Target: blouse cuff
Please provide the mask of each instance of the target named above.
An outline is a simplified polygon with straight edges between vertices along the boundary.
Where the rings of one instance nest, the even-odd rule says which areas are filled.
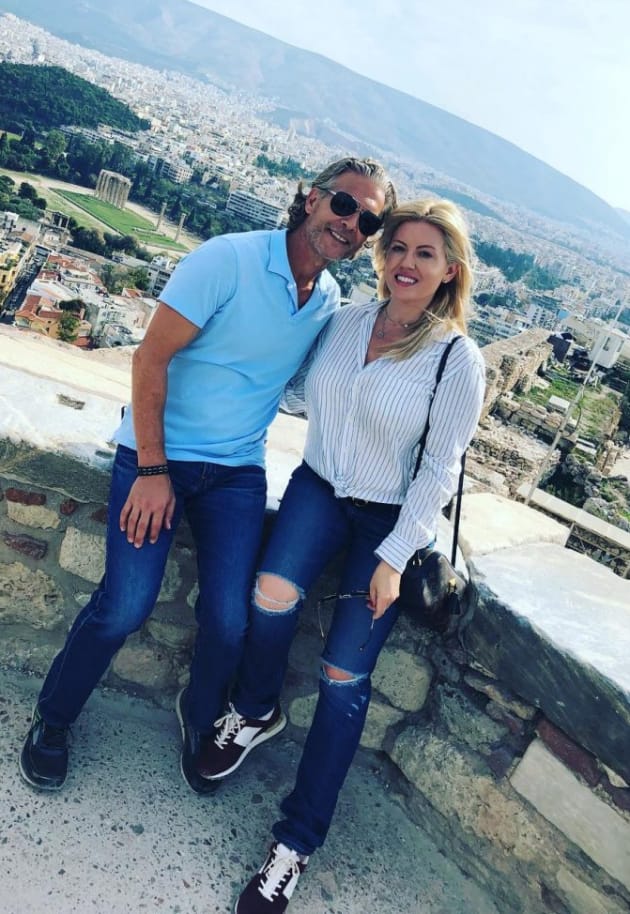
[[[418,547],[405,540],[393,531],[383,541],[375,551],[375,553],[380,559],[385,561],[402,574],[409,560],[414,554]]]

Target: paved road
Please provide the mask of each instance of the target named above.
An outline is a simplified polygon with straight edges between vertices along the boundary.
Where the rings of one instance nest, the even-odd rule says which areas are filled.
[[[27,788],[18,775],[16,761],[39,682],[31,677],[0,671],[0,785],[0,911],[4,914],[199,914],[230,912],[239,887],[263,858],[278,800],[286,790],[297,759],[297,745],[284,735],[253,753],[248,765],[213,797],[199,798],[185,786],[178,772],[179,732],[174,715],[139,700],[115,694],[95,693],[74,729],[72,751],[75,762],[63,793],[44,795]],[[326,846],[314,856],[288,910],[294,914],[498,914],[497,909],[405,816],[368,756],[359,760],[350,775]]]

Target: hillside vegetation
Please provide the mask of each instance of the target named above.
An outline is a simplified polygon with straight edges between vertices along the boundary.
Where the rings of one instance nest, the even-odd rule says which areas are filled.
[[[3,62],[0,65],[0,128],[20,133],[27,129],[51,129],[66,125],[93,127],[104,124],[128,131],[138,131],[150,127],[149,122],[136,116],[127,105],[117,100],[103,89],[56,66],[33,66]]]

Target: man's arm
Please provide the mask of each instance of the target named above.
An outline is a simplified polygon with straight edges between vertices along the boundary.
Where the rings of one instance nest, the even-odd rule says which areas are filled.
[[[139,466],[150,466],[166,464],[163,417],[167,391],[167,368],[174,354],[192,341],[199,331],[198,327],[164,303],[160,302],[143,341],[134,354],[132,373],[132,397],[134,424]],[[148,535],[149,542],[155,543],[162,527],[169,530],[175,506],[175,498],[168,474],[136,478],[120,514],[120,529],[127,534],[128,541],[140,549]]]

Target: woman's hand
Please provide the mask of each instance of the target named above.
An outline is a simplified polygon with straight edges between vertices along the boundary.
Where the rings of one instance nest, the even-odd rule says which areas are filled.
[[[401,574],[385,561],[380,561],[375,570],[371,579],[369,587],[370,595],[368,605],[374,615],[374,619],[382,617],[392,603],[399,597]]]
[[[133,484],[120,515],[120,530],[126,532],[128,542],[139,549],[144,543],[146,537],[153,545],[157,540],[161,529],[170,530],[176,502],[169,475],[165,474],[137,478]]]

